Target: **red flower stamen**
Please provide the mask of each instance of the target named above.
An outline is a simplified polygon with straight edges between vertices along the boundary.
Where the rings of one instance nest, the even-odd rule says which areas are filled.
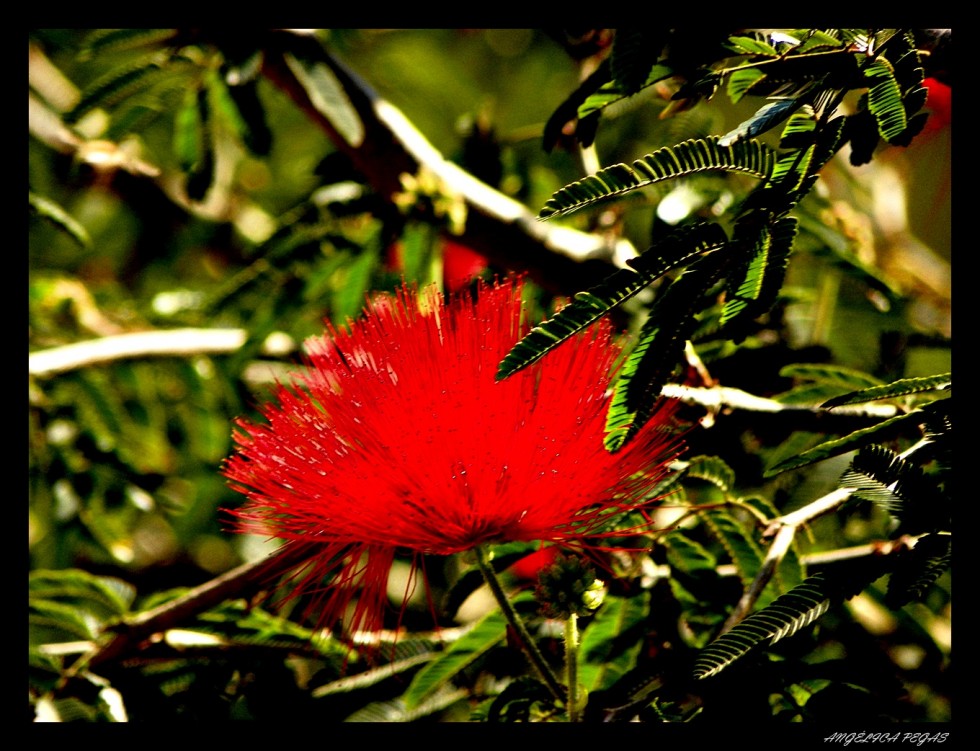
[[[422,554],[451,555],[487,542],[538,541],[572,549],[595,549],[595,539],[625,533],[605,530],[611,512],[642,511],[680,446],[674,432],[664,429],[673,419],[674,406],[669,401],[626,447],[612,455],[602,446],[608,390],[618,349],[605,322],[561,345],[537,363],[497,383],[496,366],[530,327],[521,317],[521,281],[479,286],[477,297],[459,296],[446,304],[433,288],[377,298],[359,321],[308,342],[310,371],[278,389],[276,402],[263,407],[264,423],[237,421],[236,451],[225,463],[224,474],[249,500],[233,513],[233,531],[278,537],[288,546],[303,546],[311,564],[298,574],[294,593],[311,595],[319,626],[332,628],[357,599],[349,628],[375,630],[382,626],[388,573],[398,551],[410,551],[416,564]]]

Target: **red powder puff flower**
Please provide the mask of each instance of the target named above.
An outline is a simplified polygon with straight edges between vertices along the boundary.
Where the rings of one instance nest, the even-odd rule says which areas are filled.
[[[933,78],[926,78],[923,83],[927,90],[927,99],[925,107],[930,113],[924,128],[926,133],[936,133],[951,125],[951,87]]]
[[[279,386],[276,403],[264,406],[265,423],[237,421],[236,451],[225,463],[224,474],[249,500],[233,513],[233,531],[277,537],[309,561],[294,592],[310,595],[320,627],[333,627],[354,602],[349,628],[373,631],[382,626],[389,569],[400,550],[411,555],[417,568],[422,554],[451,555],[487,543],[531,540],[582,551],[606,536],[610,513],[642,509],[679,448],[675,435],[664,428],[674,414],[669,402],[626,447],[612,455],[603,446],[607,391],[618,351],[604,322],[560,346],[537,363],[497,383],[497,365],[530,327],[521,318],[521,281],[479,285],[477,297],[461,296],[446,304],[434,288],[377,298],[349,329],[328,328],[326,336],[307,341],[310,369],[289,387]]]
[[[464,244],[449,239],[444,242],[443,259],[443,278],[446,289],[450,291],[457,291],[465,287],[487,267],[488,262],[486,257]]]

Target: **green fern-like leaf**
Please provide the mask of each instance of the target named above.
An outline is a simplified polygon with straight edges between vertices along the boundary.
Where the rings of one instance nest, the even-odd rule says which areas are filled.
[[[764,274],[767,267],[771,242],[771,236],[767,230],[756,244],[756,251],[748,265],[745,276],[735,294],[735,299],[743,301],[758,300],[762,290]],[[722,323],[732,316],[727,312],[722,314]]]
[[[216,70],[208,70],[204,78],[204,82],[207,88],[209,99],[209,107],[215,118],[226,130],[240,141],[244,142],[248,127],[238,107],[222,77]]]
[[[620,645],[632,630],[641,625],[649,615],[650,601],[649,591],[633,597],[608,599],[583,632],[580,644],[582,659],[579,669],[579,679],[589,692],[607,689],[621,677],[634,667],[641,646],[638,640],[629,640]]]
[[[78,103],[64,115],[65,122],[69,124],[77,123],[84,115],[97,108],[110,108],[120,101],[139,91],[147,89],[161,78],[171,74],[162,67],[160,56],[155,54],[120,69],[114,69],[105,76],[97,80],[84,91]]]
[[[413,722],[423,719],[448,708],[454,704],[467,698],[469,693],[462,689],[452,689],[448,687],[429,696],[426,701],[409,707],[403,699],[371,703],[353,713],[345,718],[345,722]]]
[[[926,114],[918,112],[926,105],[928,93],[923,85],[924,73],[919,54],[915,46],[914,37],[909,31],[901,34],[897,34],[887,42],[886,53],[888,58],[893,64],[892,70],[896,84],[901,93],[906,125],[902,132],[887,139],[890,143],[897,146],[908,146],[925,124]]]
[[[779,52],[769,41],[759,36],[734,35],[729,37],[726,41],[726,46],[738,54],[751,55],[758,55],[772,57],[778,56]]]
[[[402,698],[409,709],[420,706],[425,700],[444,687],[462,670],[503,640],[506,630],[506,618],[498,611],[494,611],[483,618],[465,635],[450,645],[443,653],[423,667],[415,676]],[[525,593],[514,600],[515,605],[520,601],[529,601],[533,598],[529,593]]]
[[[682,363],[685,344],[699,324],[696,314],[703,306],[703,296],[719,281],[729,261],[722,253],[710,253],[699,258],[687,267],[657,300],[632,349],[623,364],[615,384],[607,415],[605,445],[608,451],[618,451],[642,428],[655,412],[662,387]]]
[[[578,118],[579,107],[604,84],[610,80],[611,75],[609,58],[605,58],[596,68],[556,109],[545,124],[542,141],[544,150],[550,153],[561,138],[563,130],[566,124]],[[583,140],[583,145],[591,145]]]
[[[132,585],[114,577],[96,576],[80,569],[63,569],[59,570],[36,570],[29,574],[29,596],[35,598],[65,600],[74,603],[85,602],[91,607],[96,607],[108,617],[118,617],[127,613],[135,600],[136,592]]]
[[[311,102],[318,112],[327,118],[350,146],[359,148],[365,137],[364,124],[337,77],[327,64],[320,62],[308,63],[287,52],[285,59],[288,66],[307,93]]]
[[[87,612],[80,610],[78,606],[57,602],[35,600],[30,602],[28,622],[31,633],[44,633],[44,638],[33,638],[40,643],[51,643],[78,640],[94,640],[100,633],[99,624]]]
[[[823,167],[831,160],[847,141],[846,119],[839,116],[815,131],[815,139],[806,138],[804,148],[791,150],[780,157],[774,167],[767,187],[776,187],[776,196],[781,196],[785,206],[782,213],[787,211],[811,189]]]
[[[892,66],[884,57],[878,57],[863,71],[869,85],[868,94],[868,106],[877,123],[879,133],[885,140],[890,141],[900,135],[905,129],[907,125],[906,111],[902,98],[902,92],[895,78]]]
[[[730,75],[728,80],[727,91],[729,98],[733,103],[737,103],[745,96],[751,93],[753,87],[765,80],[765,73],[755,67],[747,67],[735,70]]]
[[[728,284],[730,290],[740,278],[739,286],[727,300],[722,310],[720,324],[724,326],[733,326],[739,322],[748,322],[768,312],[776,301],[784,282],[793,243],[797,233],[798,221],[792,217],[783,217],[770,225],[761,227],[752,244],[753,253],[749,260],[738,273],[732,272],[733,281]],[[741,232],[741,222],[736,228],[734,245],[737,247]],[[732,338],[738,338],[738,333],[733,331]]]
[[[665,332],[658,321],[649,318],[639,333],[637,340],[624,363],[614,387],[613,396],[607,412],[605,443],[606,450],[613,452],[623,447],[642,426],[650,414],[650,410],[665,378],[657,374],[657,368],[662,368],[666,362],[676,363],[682,353],[686,333],[675,330]],[[645,407],[636,394],[641,394],[649,397]],[[667,353],[667,358],[661,359],[661,352]],[[674,351],[670,352],[671,344]]]
[[[685,532],[673,531],[660,540],[661,544],[666,548],[668,561],[673,568],[686,573],[704,572],[713,571],[717,565],[717,558],[700,543],[691,539]]]
[[[854,489],[854,496],[878,505],[900,521],[900,532],[907,534],[917,534],[950,529],[951,517],[947,494],[943,489],[941,476],[926,474],[922,466],[911,459],[904,458],[884,446],[873,445],[861,449],[856,455],[842,477],[840,483],[842,487]]]
[[[661,62],[650,68],[645,81],[636,91],[625,87],[613,80],[608,80],[586,98],[579,106],[576,114],[580,120],[599,117],[603,110],[634,95],[639,91],[661,81],[672,77],[677,74],[674,68]],[[607,76],[612,74],[607,72]]]
[[[812,168],[815,145],[803,149],[790,152],[781,156],[774,167],[771,178],[773,183],[780,183],[784,191],[788,192],[798,190],[804,183]]]
[[[437,653],[422,653],[399,660],[350,676],[339,679],[314,689],[310,694],[315,698],[321,698],[325,696],[350,692],[374,686],[395,676],[402,675],[431,660],[435,657]]]
[[[92,58],[99,54],[156,45],[161,42],[173,38],[177,33],[177,29],[97,29],[89,33],[85,38],[79,52],[80,59],[84,60]]]
[[[585,292],[577,293],[570,303],[551,318],[535,327],[517,343],[501,362],[496,376],[497,380],[501,380],[530,365],[558,346],[597,321],[615,307],[647,286],[652,281],[649,277],[625,269],[615,272],[600,285]]]
[[[763,280],[769,256],[771,235],[767,227],[763,229],[755,245],[755,251],[751,259],[745,268],[741,283],[736,291],[725,303],[721,313],[720,324],[723,325],[739,315],[748,307],[749,303],[758,299],[762,289]]]
[[[61,206],[52,200],[29,191],[29,206],[31,211],[38,216],[50,222],[64,232],[82,248],[88,248],[91,244],[91,239],[86,229]]]
[[[704,139],[690,139],[674,146],[662,148],[635,161],[630,165],[616,164],[568,185],[553,194],[539,213],[539,220],[568,214],[601,200],[616,196],[666,180],[712,170],[745,173],[766,181],[769,177],[776,159],[771,148],[759,141],[745,140],[726,146],[720,145],[717,136]]]
[[[821,574],[815,574],[801,584],[779,597],[765,608],[752,614],[713,642],[699,654],[695,664],[694,674],[696,678],[703,679],[718,673],[755,648],[766,643],[773,644],[781,639],[792,635],[813,623],[829,609],[831,602],[823,585],[825,580]]]
[[[906,427],[922,423],[923,413],[918,410],[887,419],[873,426],[855,431],[839,439],[826,441],[803,453],[786,459],[772,466],[765,471],[765,477],[771,477],[786,471],[808,465],[876,443],[889,440]]]
[[[189,171],[202,161],[205,148],[204,144],[206,137],[201,111],[198,105],[198,92],[194,90],[186,90],[183,101],[175,113],[173,136],[173,151],[178,163],[182,170]]]
[[[811,105],[805,105],[789,117],[780,135],[780,149],[792,149],[807,148],[814,140],[817,128],[815,111]]]
[[[40,570],[31,572],[29,578],[29,619],[31,643],[35,645],[59,641],[96,638],[106,625],[120,620],[128,613],[135,599],[135,589],[127,583],[115,578],[96,576],[78,569]]]
[[[779,375],[784,378],[789,378],[799,381],[812,383],[829,388],[853,391],[881,386],[881,380],[867,373],[848,367],[830,364],[795,363],[780,368]]]
[[[577,293],[570,303],[549,319],[535,327],[515,345],[499,366],[496,380],[501,380],[533,363],[562,343],[594,323],[611,310],[636,294],[662,275],[688,262],[695,257],[718,248],[727,241],[727,236],[717,224],[701,223],[688,228],[680,228],[644,252],[640,257],[627,261],[631,268],[616,271],[601,283],[585,292]]]
[[[714,485],[725,494],[732,492],[736,479],[734,471],[726,462],[716,456],[699,455],[690,458],[680,474],[686,477],[696,478],[710,483]]]
[[[893,398],[948,389],[951,385],[951,374],[905,379],[882,385],[878,379],[855,370],[834,366],[812,365],[789,365],[779,372],[783,376],[812,381],[812,385],[804,387],[811,398],[826,395],[827,391],[846,389],[846,393],[825,399],[822,406],[830,408],[877,400]],[[928,424],[933,413],[927,406],[901,414],[834,440],[824,442],[798,455],[784,459],[766,470],[765,475],[770,476],[864,447],[876,442],[884,442],[912,423],[923,425]],[[798,389],[779,398],[788,403],[799,402]],[[944,431],[940,423],[937,428]]]
[[[725,550],[737,570],[743,586],[748,586],[757,574],[765,555],[756,540],[752,525],[748,526],[737,519],[727,510],[723,509],[705,511],[701,516],[708,528]]]
[[[895,555],[896,562],[889,578],[885,601],[889,607],[899,608],[913,601],[921,600],[939,577],[949,570],[951,563],[951,535],[930,534],[918,539],[913,548]]]
[[[845,44],[838,36],[834,34],[835,30],[805,29],[807,30],[796,30],[791,35],[800,39],[801,43],[795,50],[797,54],[820,49],[839,49]]]
[[[651,31],[645,28],[617,29],[613,42],[610,58],[610,69],[614,82],[627,94],[636,93],[646,82],[651,69],[657,61],[667,39],[666,29],[659,27]]]
[[[900,398],[911,394],[924,393],[939,390],[948,390],[951,386],[951,373],[939,374],[941,375],[903,379],[879,386],[859,390],[837,396],[824,402],[821,406],[828,409],[841,406],[888,399]]]
[[[859,451],[839,482],[842,487],[855,489],[854,496],[876,504],[888,511],[894,513],[902,510],[903,494],[899,484],[901,476],[917,470],[917,467],[883,446],[872,445]]]
[[[755,112],[753,116],[719,139],[719,146],[728,146],[748,138],[752,138],[765,132],[775,127],[786,120],[795,112],[808,102],[802,97],[779,99],[768,102]]]
[[[773,167],[767,187],[776,187],[776,196],[780,196],[785,205],[781,213],[785,213],[811,189],[820,171],[834,156],[847,141],[846,118],[838,117],[816,131],[816,136],[811,146],[809,138],[805,148],[795,149],[781,155]]]
[[[765,75],[769,83],[764,94],[768,95],[776,91],[776,85],[780,86],[780,96],[794,96],[814,82],[820,82],[824,88],[849,88],[859,84],[861,80],[856,56],[841,47],[839,42],[826,37],[819,40],[814,37],[814,44],[803,43],[788,50],[786,54],[775,55],[756,55],[752,64]],[[793,36],[800,37],[800,32],[793,32]]]
[[[272,132],[269,127],[265,109],[258,95],[256,80],[250,79],[229,88],[229,93],[240,114],[244,129],[241,135],[243,144],[254,154],[258,156],[268,156],[272,147]]]
[[[699,222],[686,226],[679,227],[658,241],[636,258],[626,260],[627,265],[638,273],[654,280],[674,269],[682,266],[695,257],[722,248],[728,241],[728,237],[718,224],[707,222]]]

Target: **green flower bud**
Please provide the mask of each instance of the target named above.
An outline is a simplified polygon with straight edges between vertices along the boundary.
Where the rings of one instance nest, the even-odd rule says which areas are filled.
[[[541,571],[535,593],[542,614],[549,618],[566,619],[573,615],[587,615],[599,607],[604,599],[605,589],[603,582],[596,578],[594,568],[588,561],[575,556],[559,555],[551,565]]]

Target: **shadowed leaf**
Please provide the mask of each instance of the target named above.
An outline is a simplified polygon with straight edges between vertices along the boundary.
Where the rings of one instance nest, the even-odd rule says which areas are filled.
[[[498,368],[497,380],[502,380],[536,361],[563,342],[594,323],[617,306],[636,294],[665,273],[686,263],[696,256],[718,248],[728,240],[724,232],[716,223],[702,223],[691,227],[679,229],[628,263],[631,268],[616,271],[601,283],[585,292],[577,293],[570,303],[549,319],[535,327],[511,349]]]
[[[946,373],[940,375],[903,379],[879,386],[864,389],[837,396],[824,402],[821,406],[828,409],[840,406],[901,397],[913,394],[939,390],[948,390],[951,386],[951,374]]]
[[[782,472],[811,464],[858,449],[876,442],[890,439],[898,429],[903,428],[907,425],[921,423],[924,418],[922,411],[918,410],[885,420],[871,427],[855,431],[841,438],[824,442],[803,453],[785,460],[767,469],[764,476],[771,477]]]
[[[77,221],[62,207],[52,200],[29,191],[29,207],[36,215],[52,223],[74,240],[81,248],[88,248],[91,244],[91,239],[86,229]]]
[[[743,140],[728,146],[720,145],[717,136],[704,139],[691,139],[670,147],[662,148],[635,161],[631,165],[615,164],[568,185],[553,194],[539,213],[540,220],[559,215],[566,215],[598,201],[623,194],[662,181],[707,171],[724,171],[748,174],[763,180],[769,179],[776,158],[770,147],[758,141]]]
[[[420,706],[428,698],[451,681],[454,676],[503,640],[506,632],[506,618],[498,611],[494,611],[483,618],[465,635],[450,645],[445,652],[435,658],[416,674],[402,698],[409,709]],[[531,595],[526,593],[512,601],[516,604],[522,600],[526,601],[531,599]]]
[[[780,596],[767,607],[754,613],[717,639],[700,653],[695,664],[694,674],[696,678],[703,679],[716,674],[756,647],[765,643],[773,644],[781,639],[792,635],[811,624],[830,608],[830,599],[823,586],[824,580],[822,575],[816,574],[785,594]]]
[[[357,112],[336,76],[325,63],[319,62],[309,64],[286,52],[284,57],[289,67],[306,91],[314,107],[329,120],[349,145],[356,148],[361,145],[365,136],[364,126]]]

